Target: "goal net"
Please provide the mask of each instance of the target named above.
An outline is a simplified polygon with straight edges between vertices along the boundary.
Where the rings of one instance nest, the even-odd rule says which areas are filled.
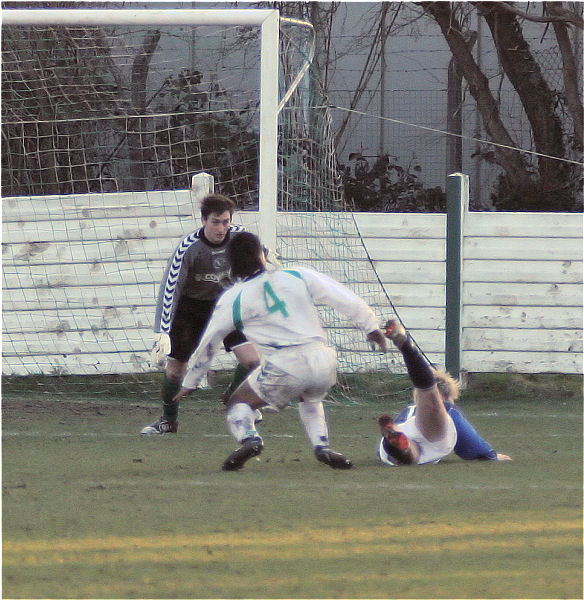
[[[377,278],[352,214],[344,199],[337,171],[327,106],[310,63],[312,32],[308,26],[285,19],[279,25],[279,80],[271,84],[282,104],[272,110],[266,97],[265,36],[260,20],[242,21],[243,13],[267,15],[276,11],[226,11],[222,23],[203,18],[212,11],[190,11],[201,15],[201,22],[188,25],[153,20],[140,24],[86,24],[73,18],[72,24],[4,24],[2,42],[3,350],[4,389],[33,387],[50,393],[75,386],[87,388],[88,374],[101,376],[94,393],[112,394],[112,386],[129,384],[135,394],[143,394],[160,381],[157,367],[150,365],[154,305],[165,264],[180,238],[199,226],[198,201],[202,192],[190,189],[193,175],[204,172],[212,175],[215,190],[236,200],[239,210],[233,218],[275,245],[284,265],[301,263],[315,267],[348,284],[374,306],[381,318],[390,318],[393,307]],[[321,307],[326,327],[339,355],[340,387],[350,398],[349,373],[403,370],[395,353],[382,356],[372,351],[351,324]],[[232,368],[234,359],[222,354],[213,368]],[[166,11],[140,11],[159,15]]]

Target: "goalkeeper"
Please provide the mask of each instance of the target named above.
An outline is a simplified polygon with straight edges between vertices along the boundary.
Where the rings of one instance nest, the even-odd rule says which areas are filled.
[[[279,410],[294,401],[298,402],[298,412],[314,451],[317,460],[335,469],[349,469],[353,464],[347,457],[330,449],[327,424],[323,403],[324,398],[336,380],[336,352],[326,344],[326,335],[320,322],[316,304],[325,304],[346,315],[366,334],[370,342],[386,350],[387,344],[374,313],[366,303],[349,289],[330,278],[311,269],[301,267],[270,272],[266,270],[265,256],[258,238],[251,233],[243,232],[234,239],[228,250],[233,276],[242,279],[221,296],[199,345],[189,362],[189,368],[176,401],[191,393],[200,382],[226,334],[235,329],[244,333],[262,352],[262,362],[235,391],[228,402],[226,420],[229,431],[241,445],[223,462],[223,470],[232,471],[242,468],[248,459],[261,454],[263,442],[255,427],[253,410],[269,405]]]
[[[163,414],[157,421],[143,428],[141,435],[158,435],[178,432],[178,403],[173,400],[181,386],[189,358],[197,346],[209,320],[218,296],[231,284],[231,269],[227,254],[228,245],[243,231],[243,227],[232,224],[232,218],[236,205],[231,199],[219,194],[210,194],[201,201],[201,220],[203,227],[192,232],[182,239],[170,258],[159,290],[154,329],[158,334],[153,350],[153,362],[160,364],[168,356],[161,392]],[[239,332],[233,331],[223,339],[226,350],[232,350],[239,362],[230,389],[234,389],[259,362],[259,356],[254,346]]]
[[[511,460],[509,456],[498,453],[480,436],[460,411],[453,406],[459,392],[459,383],[447,372],[434,369],[415,346],[405,329],[397,320],[390,320],[386,325],[385,336],[392,340],[403,355],[407,370],[414,386],[414,403],[405,408],[395,420],[388,415],[382,415],[379,419],[382,437],[379,443],[377,454],[379,461],[390,466],[436,463],[453,452],[465,460],[477,459],[506,461]]]

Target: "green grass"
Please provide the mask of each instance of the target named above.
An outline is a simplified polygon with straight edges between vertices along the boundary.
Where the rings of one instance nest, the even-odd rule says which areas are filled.
[[[39,393],[37,384],[6,382],[3,392],[3,598],[582,598],[582,390],[580,377],[485,375],[472,377],[459,405],[479,430],[498,449],[513,456],[512,463],[466,462],[452,456],[438,465],[394,469],[380,466],[375,459],[378,414],[397,410],[407,397],[400,379],[384,392],[378,382],[359,379],[349,383],[354,401],[327,405],[333,447],[352,456],[354,470],[336,472],[315,461],[293,406],[277,414],[267,412],[261,430],[266,446],[259,460],[251,460],[241,472],[223,473],[219,465],[236,444],[226,432],[221,405],[216,400],[222,387],[201,394],[182,406],[179,435],[143,438],[137,431],[160,414],[156,401],[137,402],[134,394],[99,395],[99,381],[89,379],[77,396]]]

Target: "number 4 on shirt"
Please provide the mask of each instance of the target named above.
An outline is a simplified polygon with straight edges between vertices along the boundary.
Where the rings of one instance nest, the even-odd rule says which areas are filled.
[[[286,303],[277,296],[274,291],[269,282],[265,282],[264,285],[264,299],[266,307],[269,313],[280,312],[286,319],[289,315],[286,309]]]

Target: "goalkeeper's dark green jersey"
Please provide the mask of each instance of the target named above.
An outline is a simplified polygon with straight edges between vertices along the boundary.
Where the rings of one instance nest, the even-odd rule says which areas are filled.
[[[231,225],[223,242],[217,245],[210,242],[204,237],[203,228],[197,229],[183,238],[176,248],[167,265],[159,290],[155,317],[154,332],[160,332],[169,333],[179,299],[183,296],[195,299],[209,301],[215,301],[220,294],[232,284],[230,276],[230,266],[227,258],[226,249],[233,237],[245,230],[242,226]]]

